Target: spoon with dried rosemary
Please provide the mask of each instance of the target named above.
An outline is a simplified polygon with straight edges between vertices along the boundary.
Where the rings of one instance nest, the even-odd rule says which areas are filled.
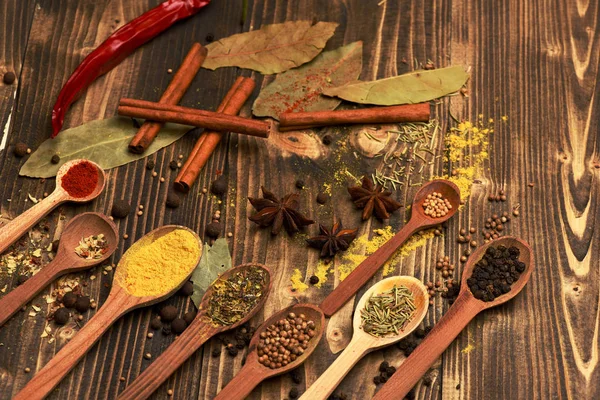
[[[300,399],[309,400],[327,399],[354,365],[367,354],[377,349],[396,343],[405,337],[418,327],[428,310],[428,296],[426,287],[418,279],[408,276],[398,276],[385,279],[372,286],[361,298],[356,307],[353,322],[353,336],[350,343],[346,348],[321,376],[309,387]]]

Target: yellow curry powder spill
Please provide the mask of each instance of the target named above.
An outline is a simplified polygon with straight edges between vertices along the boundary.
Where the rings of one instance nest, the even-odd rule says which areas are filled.
[[[305,282],[304,284],[302,273],[299,269],[295,269],[291,278],[292,286],[293,289],[298,292],[302,292],[306,290],[308,286]]]
[[[115,278],[124,289],[130,294],[137,297],[150,296],[164,294],[172,290],[185,280],[197,263],[201,250],[201,246],[196,236],[187,230],[177,229],[155,240],[150,235],[139,240],[128,249],[118,266]]]

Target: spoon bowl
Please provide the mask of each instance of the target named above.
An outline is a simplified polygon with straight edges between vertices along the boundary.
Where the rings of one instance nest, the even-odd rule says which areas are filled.
[[[355,309],[353,320],[353,335],[350,343],[338,357],[302,395],[301,400],[323,400],[327,399],[355,364],[363,357],[374,350],[388,346],[399,341],[407,336],[419,326],[428,311],[428,296],[427,289],[422,282],[412,276],[395,276],[380,281],[367,290],[360,299]],[[395,286],[405,286],[411,291],[414,300],[415,310],[411,319],[399,334],[380,337],[374,336],[364,331],[362,327],[362,311],[371,297],[389,290]]]
[[[245,364],[241,371],[237,374],[231,382],[218,393],[214,400],[241,400],[247,397],[257,385],[265,379],[286,373],[302,364],[312,353],[319,343],[323,333],[325,322],[325,318],[323,312],[316,306],[309,304],[296,304],[280,311],[272,316],[262,323],[253,336],[249,346]],[[258,352],[257,347],[259,343],[261,333],[266,331],[267,328],[278,321],[285,318],[291,312],[298,314],[305,314],[308,320],[312,320],[315,324],[315,336],[310,340],[308,345],[303,354],[297,357],[297,359],[279,368],[272,369],[262,364],[258,361]]]
[[[428,226],[437,225],[444,222],[452,217],[457,212],[460,205],[460,190],[453,182],[443,179],[436,179],[428,182],[421,187],[415,195],[411,208],[411,220],[416,215],[424,221],[430,222]],[[452,207],[445,216],[436,218],[430,216],[425,214],[423,206],[423,203],[428,195],[434,192],[441,193],[444,199],[447,199],[450,203]]]
[[[78,159],[79,160],[72,160],[65,163],[61,166],[57,172],[56,179],[56,189],[61,191],[65,200],[66,201],[79,202],[79,203],[91,201],[99,195],[104,189],[106,178],[104,170],[97,164],[91,161]],[[70,168],[83,161],[85,161],[95,166],[98,172],[98,180],[95,189],[88,195],[84,197],[76,197],[69,195],[67,191],[63,189],[62,182],[63,178]]]

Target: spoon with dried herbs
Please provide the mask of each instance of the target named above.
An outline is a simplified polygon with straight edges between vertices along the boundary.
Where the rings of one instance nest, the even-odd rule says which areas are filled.
[[[16,396],[13,400],[32,400],[45,398],[86,354],[115,321],[131,310],[160,302],[171,296],[186,282],[199,261],[202,253],[202,244],[197,234],[184,226],[167,225],[151,231],[132,245],[125,253],[119,262],[115,274],[111,290],[107,298],[95,314],[79,331],[27,384]],[[73,239],[74,247],[80,242],[82,236],[78,235]],[[86,259],[74,253],[75,257]]]
[[[439,225],[453,216],[456,212],[460,204],[460,190],[455,184],[447,180],[439,179],[428,182],[422,186],[414,197],[411,208],[411,217],[404,227],[390,239],[354,269],[325,299],[320,305],[325,315],[329,317],[339,310],[377,271],[394,253],[404,243],[415,233],[424,229]]]
[[[534,258],[530,246],[520,239],[513,237],[504,237],[494,240],[478,248],[469,259],[462,272],[461,291],[453,304],[431,331],[375,396],[374,400],[388,400],[404,398],[408,393],[459,334],[479,312],[509,301],[522,290],[528,281],[534,266]]]
[[[338,357],[302,395],[300,399],[309,400],[327,399],[357,362],[367,354],[375,350],[395,343],[404,338],[417,328],[427,313],[428,307],[428,298],[427,289],[420,280],[409,276],[398,276],[385,279],[372,286],[361,298],[356,307],[353,322],[353,336],[349,344]]]
[[[179,337],[138,377],[118,396],[119,400],[146,399],[157,389],[193,354],[207,341],[216,334],[236,328],[245,323],[257,313],[262,308],[268,297],[272,283],[269,269],[260,264],[248,263],[231,269],[222,274],[208,289],[202,299],[199,310],[195,319]]]
[[[105,183],[105,174],[101,167],[91,161],[79,159],[67,162],[58,170],[56,178],[56,189],[47,197],[38,201],[34,198],[35,205],[28,209],[4,226],[0,232],[0,253],[4,252],[9,246],[15,242],[41,219],[59,205],[66,202],[88,202],[97,197],[103,190]]]
[[[218,394],[214,400],[241,400],[246,398],[259,383],[268,378],[286,373],[302,364],[312,353],[317,346],[321,338],[325,323],[324,315],[318,307],[310,304],[298,304],[287,308],[275,314],[265,321],[257,330],[250,343],[245,364],[239,372]]]
[[[62,275],[72,272],[86,270],[108,259],[116,249],[118,242],[118,236],[115,224],[104,215],[99,213],[90,212],[79,215],[70,220],[62,233],[55,257],[37,273],[31,277],[21,285],[10,292],[0,300],[0,327],[24,305],[52,282]],[[89,246],[82,250],[81,241],[89,241]],[[88,256],[82,256],[83,252]]]

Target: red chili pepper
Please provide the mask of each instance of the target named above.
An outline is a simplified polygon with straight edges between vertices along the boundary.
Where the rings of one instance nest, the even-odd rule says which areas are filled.
[[[203,7],[209,4],[211,0],[168,0],[126,24],[114,33],[86,57],[76,69],[62,89],[53,108],[52,114],[53,138],[58,134],[62,127],[65,115],[71,104],[100,76],[111,70],[136,49],[162,32],[178,21],[194,15]]]

